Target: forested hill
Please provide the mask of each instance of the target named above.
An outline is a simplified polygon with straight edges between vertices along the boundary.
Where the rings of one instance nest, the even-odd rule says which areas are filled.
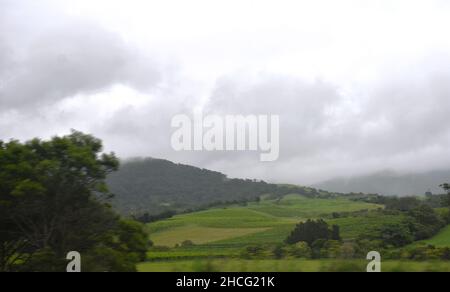
[[[110,190],[115,196],[113,202],[115,208],[123,214],[130,215],[130,214],[141,215],[147,212],[152,215],[157,215],[169,211],[185,211],[224,203],[237,202],[241,203],[256,200],[262,195],[269,194],[277,196],[292,192],[313,196],[318,195],[317,191],[312,189],[289,186],[280,186],[253,180],[230,179],[224,174],[204,169],[173,163],[169,161],[157,159],[142,159],[125,162],[121,165],[120,170],[109,176],[108,183]]]

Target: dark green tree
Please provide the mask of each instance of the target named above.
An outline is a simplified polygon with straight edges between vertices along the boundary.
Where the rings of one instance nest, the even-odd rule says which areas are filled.
[[[380,238],[385,246],[387,247],[391,246],[398,247],[406,246],[414,241],[414,236],[409,228],[404,224],[386,224],[380,228]]]
[[[340,231],[340,227],[336,225],[334,225],[332,226],[331,235],[331,239],[337,241],[341,241]]]
[[[324,220],[320,219],[315,221],[313,220],[308,220],[304,222],[299,223],[289,236],[285,241],[288,244],[295,244],[299,242],[305,242],[311,247],[315,241],[320,240],[328,240],[334,237],[340,237],[339,232],[339,228],[333,226],[333,230],[330,230],[327,223]]]
[[[436,234],[444,227],[446,223],[436,212],[432,207],[426,205],[422,205],[408,212],[408,215],[413,219],[411,223],[411,228],[409,228],[413,231],[416,240],[421,240],[433,237]]]
[[[0,208],[1,212],[0,251],[0,269],[4,271],[24,270],[35,271],[63,270],[66,263],[65,256],[70,251],[77,251],[88,258],[99,252],[114,254],[111,258],[118,261],[96,261],[102,271],[114,270],[132,270],[133,262],[127,260],[126,254],[136,247],[124,240],[130,238],[126,231],[131,231],[110,208],[108,201],[111,196],[105,182],[107,176],[118,169],[119,163],[114,154],[103,154],[101,141],[89,135],[74,131],[69,136],[55,137],[48,141],[37,139],[24,143],[13,141],[6,143],[0,142]],[[118,269],[121,265],[127,268]],[[118,254],[125,255],[120,258]]]
[[[447,192],[447,196],[445,196],[443,201],[443,205],[450,208],[450,184],[448,183],[444,183],[446,184],[442,184],[441,187]]]

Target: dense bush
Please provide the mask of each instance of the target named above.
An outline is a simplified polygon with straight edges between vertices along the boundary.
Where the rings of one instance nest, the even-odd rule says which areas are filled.
[[[288,244],[295,244],[299,242],[306,242],[310,247],[318,240],[340,240],[340,232],[338,226],[333,226],[330,231],[328,224],[324,220],[320,219],[315,221],[313,220],[307,220],[306,222],[302,222],[298,224],[285,241]]]
[[[113,154],[102,154],[102,142],[94,137],[74,131],[71,135],[63,137],[55,137],[48,141],[36,139],[25,143],[14,141],[7,143],[0,142],[0,271],[64,271],[67,264],[66,256],[69,251],[76,251],[82,254],[82,271],[134,271],[136,263],[144,259],[148,241],[141,224],[131,221],[122,220],[110,207],[108,199],[110,195],[105,183],[106,175],[118,169],[118,161]]]
[[[426,205],[422,205],[413,209],[408,212],[408,216],[412,218],[411,225],[412,223],[411,229],[415,236],[415,240],[421,240],[425,239],[430,238],[439,232],[447,223],[438,215],[434,209]]]
[[[434,260],[446,260],[446,261],[450,260],[450,247],[436,247],[432,245],[423,244],[419,244],[419,245],[400,250],[400,259],[413,260],[423,261]]]

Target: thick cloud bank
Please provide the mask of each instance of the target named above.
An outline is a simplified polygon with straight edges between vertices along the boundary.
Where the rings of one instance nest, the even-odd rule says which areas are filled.
[[[311,184],[336,177],[365,175],[388,169],[403,173],[423,172],[448,168],[450,161],[450,53],[450,42],[446,36],[450,21],[450,8],[445,1],[380,1],[378,6],[365,1],[318,1],[321,5],[297,1],[262,1],[257,9],[246,0],[215,4],[211,1],[193,0],[189,5],[181,1],[104,1],[0,0],[0,139],[42,137],[66,133],[72,128],[92,133],[104,139],[107,149],[115,151],[122,157],[147,156],[169,159],[225,172],[233,176],[262,178],[270,181]],[[242,115],[276,114],[280,116],[280,158],[277,162],[261,163],[256,152],[174,152],[170,144],[172,116],[189,113],[202,108],[205,114]],[[323,4],[329,5],[331,13],[322,10]],[[179,7],[184,13],[175,13],[172,7]],[[233,23],[228,17],[236,11]]]

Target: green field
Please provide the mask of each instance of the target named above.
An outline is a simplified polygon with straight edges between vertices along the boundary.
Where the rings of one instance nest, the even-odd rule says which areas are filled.
[[[150,237],[156,246],[167,246],[171,250],[152,250],[148,253],[149,259],[155,260],[179,258],[226,257],[239,255],[240,251],[247,246],[258,244],[277,244],[283,242],[298,222],[311,218],[319,218],[335,212],[349,212],[361,210],[375,210],[383,207],[378,205],[352,201],[340,198],[336,199],[311,199],[296,195],[289,195],[280,200],[265,200],[258,203],[252,203],[247,206],[232,206],[225,208],[216,208],[205,211],[175,216],[170,219],[150,224],[147,226]],[[354,222],[347,222],[343,219],[336,219],[342,221],[344,236],[354,236],[359,231],[352,231],[347,226],[353,226]],[[368,229],[364,226],[371,226],[376,224],[369,220],[364,223],[361,219],[356,226],[362,230]],[[173,248],[185,241],[192,241],[196,246]]]
[[[366,272],[367,261],[360,261],[352,260],[348,261],[330,260],[239,260],[215,259],[213,260],[169,261],[145,263],[138,265],[138,271],[143,272],[233,272],[237,271],[244,272]],[[450,272],[450,262],[423,262],[401,261],[387,261],[382,263],[382,271],[387,272],[434,272]]]
[[[147,229],[155,246],[148,252],[147,261],[138,266],[139,271],[148,272],[190,272],[194,271],[243,272],[270,272],[365,271],[367,260],[305,260],[289,257],[276,261],[273,257],[257,259],[248,259],[243,251],[250,246],[267,246],[271,248],[282,243],[298,223],[307,219],[323,218],[331,225],[339,225],[343,241],[351,241],[379,230],[383,225],[401,223],[406,219],[405,215],[389,215],[374,211],[384,206],[348,200],[344,198],[324,199],[312,199],[297,195],[289,195],[277,200],[268,199],[242,206],[236,205],[176,216],[163,221],[148,224]],[[408,272],[429,271],[450,271],[450,262],[384,261],[383,271],[404,271]],[[436,236],[425,242],[436,246],[450,246],[450,225]],[[338,218],[341,212],[350,213],[365,210],[369,211]],[[186,241],[190,241],[194,245],[181,245]]]
[[[328,220],[328,224],[338,225],[340,228],[342,238],[346,240],[356,239],[359,235],[363,234],[367,234],[375,231],[384,224],[391,223],[400,223],[405,217],[398,215],[389,215],[377,216],[377,214],[371,214],[361,217],[353,217],[336,219]]]
[[[428,240],[422,242],[424,242],[428,244],[433,245],[437,247],[450,247],[450,226],[448,226],[445,228],[438,234],[434,237]]]
[[[155,234],[152,238],[157,244],[167,246],[173,247],[177,244],[180,244],[182,239],[189,240],[197,244],[205,244],[230,238],[244,236],[256,233],[265,232],[269,228],[217,228],[197,226],[196,225],[188,226],[178,227]]]

